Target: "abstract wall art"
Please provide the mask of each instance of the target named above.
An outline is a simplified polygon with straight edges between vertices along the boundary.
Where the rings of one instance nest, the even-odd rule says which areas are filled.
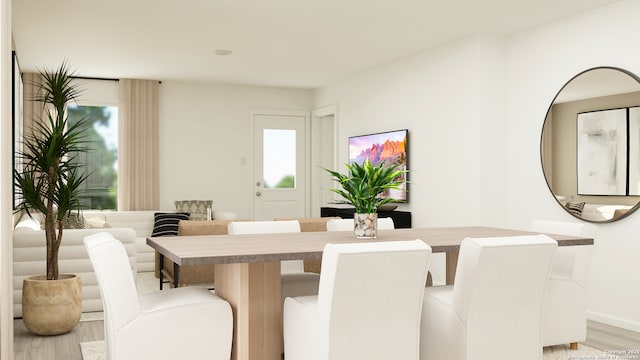
[[[577,117],[577,163],[578,195],[626,195],[627,177],[627,108],[578,113]]]

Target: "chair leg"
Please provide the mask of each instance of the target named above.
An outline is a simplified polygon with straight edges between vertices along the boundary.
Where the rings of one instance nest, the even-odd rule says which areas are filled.
[[[577,342],[573,342],[569,344],[570,346],[570,350],[578,350],[578,344]]]

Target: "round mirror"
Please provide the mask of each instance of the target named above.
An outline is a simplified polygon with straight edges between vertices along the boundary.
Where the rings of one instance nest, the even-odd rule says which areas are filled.
[[[640,80],[635,74],[619,68],[609,67],[599,67],[586,70],[573,77],[558,91],[547,112],[541,135],[541,161],[547,185],[559,204],[574,217],[590,222],[611,222],[629,215],[639,207],[640,195]]]

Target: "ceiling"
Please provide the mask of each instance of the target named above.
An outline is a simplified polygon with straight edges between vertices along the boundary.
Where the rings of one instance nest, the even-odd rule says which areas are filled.
[[[178,0],[13,0],[13,36],[18,59],[23,71],[54,68],[66,59],[79,76],[213,82],[217,83],[314,89],[413,55],[417,53],[479,34],[508,35],[612,3],[617,0]],[[224,56],[215,55],[214,50],[231,49],[232,54]]]

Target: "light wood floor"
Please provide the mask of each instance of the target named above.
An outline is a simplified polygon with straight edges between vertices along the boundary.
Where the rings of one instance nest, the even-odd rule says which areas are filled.
[[[14,324],[14,338],[15,360],[82,360],[79,343],[84,342],[104,339],[103,321],[88,321],[82,322],[68,334],[50,337],[35,336],[26,330],[21,319],[15,319]],[[588,325],[588,337],[584,345],[601,350],[640,350],[640,334],[590,321]]]
[[[87,321],[81,322],[70,332],[66,334],[55,336],[40,336],[31,334],[24,326],[22,319],[14,319],[14,360],[82,360],[80,349],[80,343],[90,341],[100,340],[104,339],[103,321]]]
[[[100,340],[104,340],[104,334],[103,321],[81,321],[71,332],[61,335],[49,337],[39,336],[31,334],[24,326],[22,319],[14,319],[14,360],[82,360],[80,348],[80,343],[84,342]],[[158,282],[153,272],[142,272],[137,274],[136,281],[137,290],[140,295],[158,289]],[[87,314],[83,314],[83,318],[89,319],[94,318],[96,313],[91,313]]]

